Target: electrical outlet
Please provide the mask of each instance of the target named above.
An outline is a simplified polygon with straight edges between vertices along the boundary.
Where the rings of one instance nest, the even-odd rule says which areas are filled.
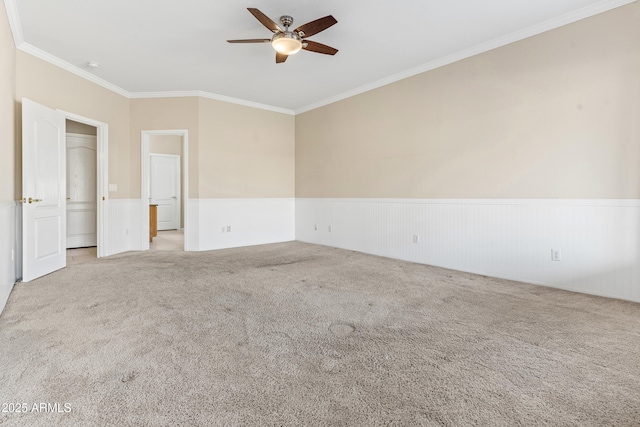
[[[562,256],[561,254],[561,250],[557,249],[551,249],[551,257],[552,261],[561,261]]]
[[[330,224],[328,227],[328,232],[332,232],[332,227]]]
[[[415,234],[413,236],[413,243],[415,244],[419,243],[419,235]]]
[[[226,232],[231,232],[231,227],[232,226],[228,225],[226,227]]]

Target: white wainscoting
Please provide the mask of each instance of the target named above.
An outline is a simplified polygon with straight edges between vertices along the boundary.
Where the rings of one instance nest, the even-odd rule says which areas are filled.
[[[17,210],[15,202],[1,202],[0,205],[0,313],[3,311],[16,279],[17,274],[16,269],[17,259],[16,236],[16,214]]]
[[[186,199],[187,208],[185,211],[185,250],[190,251],[198,251],[200,247],[200,238],[199,234],[200,222],[200,199]]]
[[[22,216],[23,204],[18,202],[15,205],[15,271],[15,282],[17,283],[22,277],[22,263],[23,253],[22,230]]]
[[[210,250],[281,242],[295,240],[295,198],[252,198],[250,199],[190,199],[188,209],[187,237],[189,244],[188,250]],[[231,231],[226,231],[229,226]]]
[[[108,214],[109,218],[108,225],[108,241],[107,256],[133,250],[140,250],[141,232],[140,228],[141,216],[141,203],[140,199],[111,199],[107,201],[108,205]]]
[[[640,302],[640,200],[525,200],[345,199],[296,199],[296,240],[331,246],[474,273],[593,294]],[[552,249],[561,250],[561,261],[552,260]],[[414,235],[419,237],[414,244]]]
[[[187,244],[186,251],[200,251],[272,243],[295,240],[295,198],[252,198],[250,199],[188,199],[185,236]],[[108,201],[109,215],[109,242],[108,255],[135,250],[142,250],[141,244],[142,204],[140,199],[112,199]],[[227,226],[231,226],[231,231],[227,233]]]

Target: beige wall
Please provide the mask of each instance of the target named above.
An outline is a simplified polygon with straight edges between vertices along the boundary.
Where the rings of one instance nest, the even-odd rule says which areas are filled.
[[[201,98],[200,103],[200,143],[199,152],[200,172],[200,198],[267,198],[294,197],[295,169],[294,159],[295,153],[295,120],[294,116]]]
[[[130,135],[131,183],[135,197],[140,197],[141,168],[140,158],[141,152],[140,143],[142,130],[168,130],[185,129],[189,131],[188,142],[189,172],[189,198],[294,197],[294,117],[286,115],[198,97],[173,98],[131,99],[131,128]]]
[[[15,47],[8,21],[4,3],[0,3],[0,154],[0,202],[6,202],[14,200],[15,174],[15,164],[14,155],[16,147],[14,133],[14,106],[15,78]]]
[[[199,168],[199,130],[198,126],[199,120],[198,114],[199,104],[197,97],[186,97],[182,98],[131,99],[131,112],[130,151],[131,163],[130,178],[135,199],[141,197],[141,131],[146,130],[188,130],[189,190],[189,198],[199,198],[199,190],[198,172]]]
[[[108,124],[109,128],[108,150],[109,154],[109,183],[118,184],[118,192],[110,193],[110,198],[128,198],[132,196],[129,180],[129,105],[128,99],[53,65],[21,51],[17,51],[16,84],[16,94],[17,112],[21,107],[21,99],[25,97],[51,108],[59,109]],[[21,127],[20,114],[16,114],[16,141],[21,141]],[[16,193],[20,193],[21,180],[18,175]],[[21,163],[21,157],[16,155],[18,167]]]
[[[149,153],[164,154],[182,155],[182,137],[179,135],[151,135],[149,139]]]
[[[87,125],[83,123],[76,122],[72,120],[66,120],[66,133],[72,133],[86,135],[90,135],[97,136],[97,128],[93,126]]]
[[[640,198],[640,4],[634,3],[611,11],[303,114],[296,116],[296,196],[301,197],[463,198]]]

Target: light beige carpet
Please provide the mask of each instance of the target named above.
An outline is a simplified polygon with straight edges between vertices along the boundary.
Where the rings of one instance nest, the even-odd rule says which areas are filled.
[[[0,426],[81,425],[85,426],[334,425],[515,426],[519,425],[614,426],[640,426],[640,305],[489,278],[319,246],[294,242],[204,253],[166,252],[129,253],[76,265],[30,283],[17,285],[0,320],[0,403],[26,403],[27,413],[0,412]],[[34,403],[49,403],[63,412],[32,412]]]

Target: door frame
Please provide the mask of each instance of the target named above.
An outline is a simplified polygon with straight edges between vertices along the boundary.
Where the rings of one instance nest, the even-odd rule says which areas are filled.
[[[188,154],[188,129],[175,129],[173,130],[142,130],[141,134],[141,231],[140,242],[142,250],[149,250],[149,183],[150,163],[149,150],[150,136],[161,135],[167,135],[182,136],[182,142],[181,169],[184,177],[181,181],[182,188],[181,189],[184,199],[184,243],[183,250],[186,251],[189,246],[189,220],[188,209],[189,205],[188,200],[189,169]]]
[[[109,237],[108,228],[108,198],[109,194],[108,181],[108,124],[59,109],[57,111],[63,114],[66,119],[96,127],[97,157],[97,178],[96,182],[97,186],[97,255],[98,258],[108,256],[108,241]]]
[[[179,182],[177,187],[178,193],[177,203],[178,202],[176,217],[177,216],[178,227],[176,228],[180,229],[180,224],[182,221],[181,215],[182,195],[182,187],[181,170],[182,166],[181,161],[182,156],[177,154],[171,154],[153,153],[149,152],[149,160],[153,156],[168,158],[172,158],[177,165],[178,169],[178,175],[177,177]],[[150,170],[151,173],[151,167]],[[151,179],[150,182],[151,185]]]
[[[67,180],[66,184],[68,189],[69,183],[69,167],[70,165],[68,156],[69,152],[69,137],[73,138],[85,140],[89,140],[96,142],[95,147],[95,152],[96,154],[94,164],[96,168],[96,178],[98,173],[97,168],[98,159],[97,144],[97,136],[77,133],[67,131],[65,137],[67,155],[66,170]],[[97,219],[98,203],[101,202],[99,192],[98,194],[97,189],[98,185],[96,180],[95,197],[95,209],[96,229],[95,236],[96,234],[96,248],[97,246],[97,236],[98,232],[97,225]],[[69,227],[67,227],[67,245],[68,247],[69,241]],[[68,204],[67,205],[67,217],[68,219],[69,208]],[[70,193],[66,193],[67,198]],[[67,247],[67,249],[71,249],[72,248]],[[67,199],[67,203],[68,203],[69,199]]]

